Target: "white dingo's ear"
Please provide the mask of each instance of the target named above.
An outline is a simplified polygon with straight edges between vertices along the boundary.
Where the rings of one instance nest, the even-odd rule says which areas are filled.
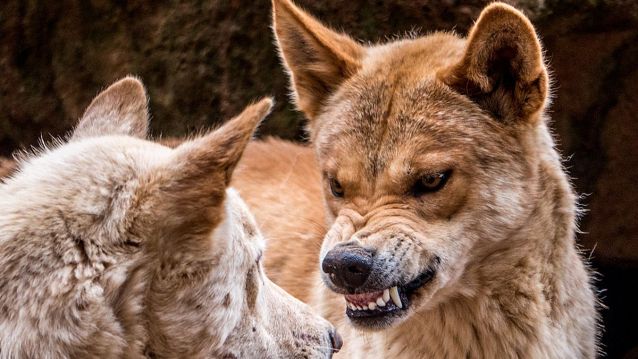
[[[453,66],[438,73],[439,79],[459,92],[467,96],[498,119],[506,122],[525,121],[541,117],[533,116],[544,108],[548,98],[548,75],[543,61],[541,45],[532,24],[521,12],[510,6],[502,3],[494,3],[484,9],[470,33],[462,60]]]
[[[238,115],[219,128],[200,138],[183,143],[175,149],[174,166],[171,170],[175,171],[172,176],[174,184],[182,180],[184,185],[194,184],[198,181],[210,182],[209,176],[218,175],[221,179],[215,184],[222,187],[222,191],[228,186],[233,171],[249,141],[252,137],[257,127],[270,112],[273,104],[272,98],[265,98],[247,107]]]
[[[273,28],[282,59],[289,73],[294,100],[298,108],[312,121],[325,101],[336,89],[340,84],[358,71],[361,66],[361,59],[363,55],[363,47],[349,37],[331,30],[296,6],[289,0],[273,0]]]
[[[230,182],[232,174],[255,130],[264,117],[270,112],[273,102],[269,97],[247,107],[241,114],[226,123],[221,127],[202,137],[184,143],[177,147],[169,161],[152,172],[149,179],[159,191],[153,194],[153,206],[155,210],[163,212],[162,218],[168,218],[164,228],[169,231],[179,230],[182,236],[184,232],[203,233],[219,222],[226,189]]]
[[[143,84],[137,79],[133,77],[125,77],[110,86],[93,99],[83,115],[72,135],[71,140],[108,135],[127,135],[145,139],[148,128],[148,101]]]
[[[202,137],[184,143],[175,148],[175,152],[167,165],[160,170],[162,193],[175,198],[176,210],[181,211],[191,209],[195,206],[200,206],[200,210],[212,206],[220,205],[230,181],[232,174],[255,130],[259,124],[271,112],[273,101],[269,97],[245,108],[243,112],[226,123],[221,127]],[[178,207],[182,200],[187,208]]]

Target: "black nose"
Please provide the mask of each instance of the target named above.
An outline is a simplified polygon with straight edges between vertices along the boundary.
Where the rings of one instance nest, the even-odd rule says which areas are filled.
[[[333,353],[337,353],[342,348],[343,342],[341,337],[337,331],[336,330],[331,330],[329,331],[329,335],[332,347]]]
[[[370,274],[373,263],[373,254],[368,250],[359,246],[338,246],[328,252],[322,263],[322,270],[329,275],[331,280],[335,285],[348,290],[353,290],[361,286],[366,280]]]

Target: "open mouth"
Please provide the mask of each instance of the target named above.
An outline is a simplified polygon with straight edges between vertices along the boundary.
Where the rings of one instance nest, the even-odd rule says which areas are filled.
[[[391,318],[397,318],[403,315],[408,309],[416,291],[432,280],[436,271],[430,268],[406,284],[394,286],[377,291],[357,294],[348,294],[344,295],[346,302],[346,315],[357,324],[368,327],[383,327],[390,323]]]

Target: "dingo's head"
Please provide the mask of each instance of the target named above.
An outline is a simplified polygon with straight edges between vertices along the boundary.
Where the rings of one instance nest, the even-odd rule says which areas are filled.
[[[485,8],[466,40],[453,34],[437,33],[423,37],[392,41],[386,44],[365,46],[327,28],[287,0],[274,0],[274,29],[283,59],[291,79],[294,101],[309,120],[309,130],[323,176],[327,211],[333,225],[324,239],[321,255],[322,277],[329,288],[344,295],[347,302],[346,314],[355,326],[372,329],[390,326],[453,295],[462,295],[455,287],[486,253],[522,225],[530,210],[528,190],[537,155],[529,144],[539,138],[552,147],[541,116],[547,100],[548,80],[540,44],[529,20],[512,6],[496,3]]]
[[[340,345],[340,340],[328,322],[310,312],[309,308],[269,281],[262,268],[264,241],[253,217],[237,193],[227,188],[233,171],[256,127],[271,109],[271,100],[265,99],[255,104],[217,130],[186,142],[173,149],[146,140],[148,116],[146,95],[142,84],[134,78],[126,78],[114,84],[94,99],[68,142],[24,161],[17,173],[0,186],[10,220],[8,230],[14,230],[16,239],[24,234],[26,241],[42,241],[34,248],[48,258],[61,248],[70,248],[64,264],[79,258],[78,267],[89,266],[103,289],[105,301],[114,307],[122,328],[132,328],[143,323],[147,339],[126,332],[128,341],[146,341],[146,351],[160,356],[201,357],[329,357]],[[100,303],[102,292],[88,293],[84,301]],[[71,328],[50,328],[57,331]],[[16,245],[29,246],[25,241]]]

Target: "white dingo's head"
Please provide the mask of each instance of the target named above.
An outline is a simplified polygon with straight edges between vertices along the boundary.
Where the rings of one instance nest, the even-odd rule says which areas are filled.
[[[52,356],[91,357],[256,357],[329,357],[340,340],[329,324],[271,282],[264,274],[260,260],[265,242],[251,214],[237,192],[227,188],[234,168],[257,125],[270,112],[271,100],[265,99],[255,104],[217,130],[171,149],[145,139],[148,120],[146,95],[142,84],[134,78],[125,78],[110,87],[92,101],[69,141],[24,160],[15,174],[0,185],[0,345],[2,357],[47,357]]]

